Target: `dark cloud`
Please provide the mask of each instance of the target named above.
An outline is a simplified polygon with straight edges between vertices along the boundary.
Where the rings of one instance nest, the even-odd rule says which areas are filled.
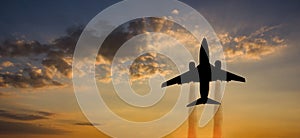
[[[48,50],[47,46],[43,45],[36,41],[15,40],[8,40],[10,39],[6,40],[1,44],[0,45],[0,53],[1,57],[11,57],[24,56],[28,56],[32,54],[34,54],[34,55],[47,52]]]
[[[175,23],[172,21],[162,18],[150,17],[146,17],[148,18],[140,18],[129,21],[123,24],[118,27],[111,33],[110,33],[104,41],[99,51],[99,54],[109,59],[110,60],[112,60],[118,49],[127,41],[137,35],[142,34],[148,32],[159,32],[164,33],[172,37],[173,37],[181,43],[186,44],[184,45],[191,46],[189,45],[195,46],[195,42],[199,46],[200,46],[198,40],[189,32],[182,26],[179,24]]]
[[[97,126],[102,125],[97,123],[83,122],[76,122],[78,123],[74,123],[74,125],[85,126]]]
[[[71,58],[71,56],[66,57],[65,54],[65,53],[58,51],[60,52],[54,51],[50,51],[52,52],[49,52],[47,57],[42,61],[42,65],[44,65],[46,67],[50,68],[55,69],[61,73],[65,76],[69,78],[72,76],[70,76],[71,74],[71,67],[72,69],[71,63],[69,63],[64,59],[67,58]]]
[[[51,116],[55,115],[55,113],[43,111],[35,111],[36,113],[44,116]]]
[[[32,88],[36,88],[52,86],[63,86],[63,82],[59,80],[66,78],[71,78],[71,72],[72,68],[71,64],[72,60],[72,55],[78,39],[82,31],[83,27],[81,26],[74,26],[67,29],[67,35],[55,39],[52,43],[48,44],[41,44],[36,41],[17,40],[9,39],[4,41],[0,46],[0,87]]]
[[[49,120],[56,114],[51,112],[38,110],[24,109],[8,110],[4,109],[0,109],[0,135],[3,134],[43,134],[58,135],[68,133],[70,132],[63,129],[58,128],[54,128],[53,125],[49,125],[44,122]]]
[[[66,30],[67,34],[68,35],[55,39],[51,45],[57,49],[59,50],[57,51],[63,52],[61,53],[72,55],[76,46],[77,41],[79,38],[84,28],[84,26],[80,26],[82,25],[78,26],[73,26],[69,28]]]
[[[69,131],[64,130],[55,128],[40,126],[42,125],[36,124],[25,123],[17,122],[12,122],[0,120],[0,134],[42,134],[57,135],[69,133]]]
[[[49,119],[49,116],[51,116],[55,114],[53,113],[42,111],[35,111],[28,113],[17,113],[5,110],[0,110],[0,117],[6,118],[9,119],[17,120],[22,121],[29,121],[45,119]]]
[[[10,86],[18,88],[27,88],[31,87],[38,88],[46,86],[54,85],[55,86],[61,86],[63,85],[59,82],[54,80],[48,76],[47,75],[47,70],[38,69],[33,67],[27,67],[29,68],[24,68],[19,70],[16,72],[10,72],[0,73],[0,86],[2,87],[6,87]]]

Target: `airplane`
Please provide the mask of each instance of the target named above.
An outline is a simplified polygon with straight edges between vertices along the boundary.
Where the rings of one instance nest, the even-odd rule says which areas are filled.
[[[214,65],[210,64],[209,59],[209,53],[208,44],[206,38],[204,38],[201,45],[199,59],[200,62],[198,66],[195,66],[195,62],[190,62],[189,65],[189,71],[186,72],[165,82],[163,82],[161,86],[162,88],[176,84],[182,84],[192,82],[200,82],[200,93],[201,97],[193,102],[187,105],[187,107],[188,107],[200,104],[220,104],[220,103],[216,101],[209,98],[208,99],[209,89],[209,83],[212,81],[218,81],[216,80],[224,81],[228,81],[226,82],[233,81],[246,82],[246,79],[242,77],[221,69],[221,61],[217,60]]]

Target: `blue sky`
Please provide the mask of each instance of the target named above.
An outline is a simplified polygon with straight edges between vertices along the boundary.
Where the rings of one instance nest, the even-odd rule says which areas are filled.
[[[119,1],[113,0],[100,0],[78,1],[63,0],[58,2],[56,1],[48,1],[44,0],[40,1],[28,0],[4,0],[0,6],[0,19],[1,38],[13,35],[25,35],[26,37],[43,41],[48,41],[57,36],[63,34],[66,28],[75,25],[86,25],[90,20],[92,18],[102,10]],[[183,2],[198,10],[212,25],[218,32],[223,30],[230,31],[234,31],[237,29],[242,33],[246,33],[261,26],[270,26],[282,24],[288,26],[288,29],[284,29],[281,33],[287,34],[298,28],[293,28],[299,21],[300,2],[296,1],[285,1],[281,0],[265,1],[235,1],[231,0],[227,1],[198,1],[186,0],[181,2]]]

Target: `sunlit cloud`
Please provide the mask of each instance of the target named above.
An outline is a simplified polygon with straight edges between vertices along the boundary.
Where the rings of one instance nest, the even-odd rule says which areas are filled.
[[[252,33],[248,35],[241,35],[236,36],[230,35],[227,31],[226,33],[222,33],[218,35],[220,40],[224,46],[224,50],[226,59],[228,62],[247,61],[255,60],[259,60],[267,56],[278,53],[279,52],[284,48],[287,46],[287,45],[284,39],[279,36],[271,34],[274,29],[276,29],[280,26],[273,26],[269,27],[265,26],[260,28]]]
[[[9,61],[5,61],[1,63],[1,67],[6,67],[4,68],[13,66],[15,65],[11,62]]]
[[[178,9],[174,9],[172,12],[172,14],[177,15],[179,14],[179,10]]]
[[[133,81],[135,81],[148,79],[154,75],[152,74],[159,74],[163,76],[171,75],[172,69],[171,67],[173,63],[168,59],[164,56],[160,54],[154,53],[147,53],[135,59],[135,60],[131,66],[130,66],[129,70],[132,82]]]

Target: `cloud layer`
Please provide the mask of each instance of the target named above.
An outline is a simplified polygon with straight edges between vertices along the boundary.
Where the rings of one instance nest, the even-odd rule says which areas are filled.
[[[51,116],[55,114],[52,113],[43,111],[36,111],[29,113],[31,114],[25,113],[16,113],[6,110],[0,110],[0,117],[8,119],[18,120],[21,121],[32,121],[34,120],[49,119],[47,118]]]
[[[55,128],[47,126],[46,123],[40,121],[45,120],[50,120],[56,114],[49,112],[44,111],[28,110],[12,110],[0,109],[0,134],[48,134],[55,135],[68,133],[69,132],[62,129]]]
[[[38,124],[34,124],[18,122],[2,121],[0,119],[0,134],[43,134],[54,135],[65,134],[69,132],[64,130],[53,128],[49,128],[37,125]]]
[[[63,83],[62,79],[66,79],[71,78],[71,65],[73,52],[77,41],[82,31],[82,26],[71,27],[71,28],[67,30],[67,35],[55,39],[52,43],[48,44],[41,44],[37,41],[17,40],[13,40],[9,39],[4,41],[0,46],[0,87],[32,88],[37,88],[55,86],[63,86],[64,81]]]
[[[0,44],[0,87],[5,88],[9,87],[22,88],[60,87],[69,83],[72,76],[72,57],[78,39],[83,29],[82,25],[68,28],[65,36],[59,37],[49,44],[42,44],[37,41],[17,40],[8,39]],[[106,39],[100,49],[96,62],[96,79],[104,83],[110,82],[111,78],[111,66],[112,60],[121,45],[136,35],[151,32],[160,32],[168,35],[174,38],[187,47],[192,53],[195,59],[197,58],[200,45],[196,38],[179,25],[162,18],[141,18],[141,19],[130,21],[122,25],[112,32]],[[226,32],[218,35],[224,47],[225,56],[227,61],[230,62],[254,60],[258,60],[277,52],[286,47],[285,40],[278,35],[274,35],[274,31],[281,26],[273,26],[269,27],[265,26],[260,28],[256,31],[247,35],[233,35]],[[163,57],[156,54],[147,53],[135,59],[127,73],[130,73],[131,79],[135,80],[144,79],[156,73],[167,75],[171,72],[166,68],[167,64],[163,62]],[[137,52],[141,49],[137,48],[130,52]],[[168,42],[161,45],[168,46]]]

